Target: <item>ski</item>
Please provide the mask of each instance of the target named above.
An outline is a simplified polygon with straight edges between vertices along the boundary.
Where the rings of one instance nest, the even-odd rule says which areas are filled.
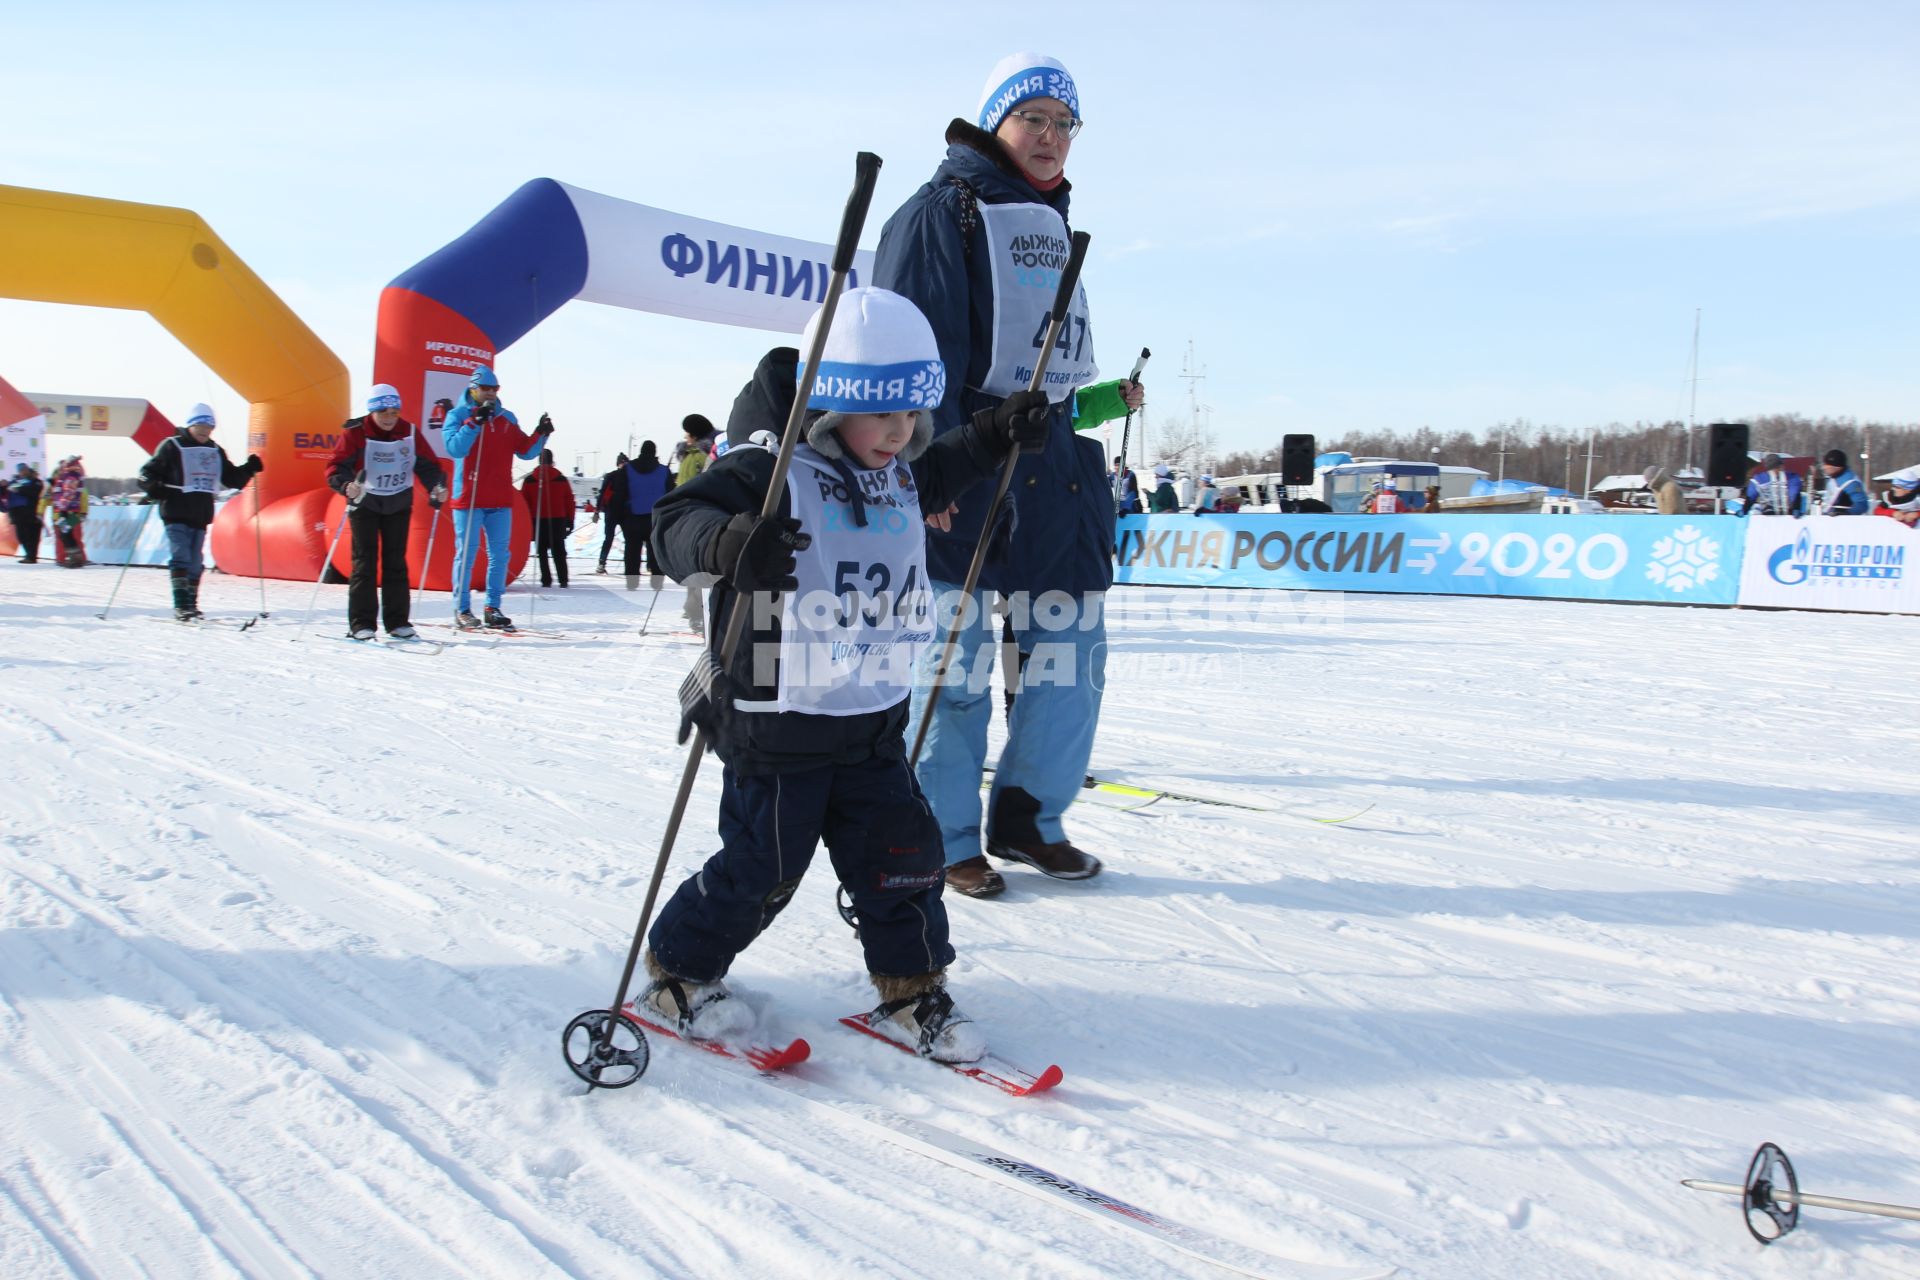
[[[1138,803],[1119,806],[1125,811],[1144,808],[1161,800],[1223,807],[1253,812],[1301,817],[1317,823],[1335,825],[1351,821],[1375,808],[1373,802],[1352,813],[1337,817],[1321,817],[1216,797],[1159,788],[1144,787],[1089,773],[1083,777],[1082,789],[1128,798]],[[993,766],[985,766],[985,773],[991,775],[994,771]]]
[[[458,634],[466,635],[517,636],[548,639],[566,639],[571,637],[566,633],[530,629],[518,627],[491,627],[483,625],[472,627],[468,627],[445,623],[419,623],[417,627],[430,627],[441,630],[450,630]]]
[[[1058,1065],[1050,1065],[1037,1075],[990,1053],[976,1062],[967,1064],[946,1063],[929,1058],[925,1060],[979,1082],[991,1085],[1012,1096],[1024,1097],[1050,1090],[1063,1080],[1063,1072]],[[869,1021],[870,1013],[839,1018],[841,1024],[875,1039],[913,1057],[922,1057],[915,1050],[878,1030]]]
[[[779,1072],[806,1061],[810,1055],[810,1046],[806,1040],[798,1038],[783,1046],[771,1045],[755,1045],[739,1048],[716,1041],[696,1039],[684,1036],[672,1028],[644,1016],[637,1011],[637,1001],[628,1001],[622,1008],[622,1013],[646,1029],[662,1036],[718,1056],[748,1063],[763,1073]]]
[[[146,615],[147,620],[170,625],[206,629],[228,629],[236,631],[247,631],[260,621],[260,615],[255,614],[244,619],[203,617],[191,619],[183,619]]]
[[[420,639],[411,640],[388,637],[369,640],[360,640],[352,636],[342,636],[331,633],[325,633],[331,638],[358,645],[376,645],[396,651],[410,651],[425,656],[432,656],[444,651],[446,645],[440,642]]]
[[[1170,1248],[1238,1274],[1269,1280],[1384,1280],[1396,1272],[1392,1265],[1350,1266],[1279,1257],[1172,1220],[974,1140],[888,1110],[833,1095],[814,1079],[788,1074],[766,1074],[759,1080],[824,1115],[862,1125],[872,1136],[970,1174],[1002,1180],[1030,1196],[1070,1209],[1099,1223],[1137,1233]]]

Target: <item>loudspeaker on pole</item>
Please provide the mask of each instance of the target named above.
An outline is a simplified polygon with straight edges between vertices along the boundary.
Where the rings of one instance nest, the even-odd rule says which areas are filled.
[[[1313,485],[1315,478],[1314,461],[1317,454],[1315,438],[1312,434],[1288,434],[1283,437],[1281,457],[1282,483],[1288,486]]]
[[[1739,487],[1746,484],[1751,463],[1748,455],[1750,446],[1750,427],[1746,424],[1717,423],[1709,425],[1708,455],[1705,481],[1710,485],[1722,487]]]

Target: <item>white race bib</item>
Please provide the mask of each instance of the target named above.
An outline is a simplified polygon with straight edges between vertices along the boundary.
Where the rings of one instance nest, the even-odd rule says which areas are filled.
[[[368,492],[379,495],[397,494],[411,488],[415,456],[414,438],[410,435],[402,439],[393,441],[366,440],[363,452],[365,476],[364,484]]]
[[[1059,213],[1045,204],[983,204],[979,206],[990,260],[993,296],[992,364],[979,390],[1002,398],[1027,388],[1048,331],[1051,310],[1070,251],[1069,232]],[[1043,388],[1050,402],[1059,403],[1098,376],[1084,285],[1079,283],[1048,365]]]
[[[925,530],[916,487],[907,464],[897,461],[878,471],[850,468],[863,490],[867,526],[857,526],[844,479],[829,461],[803,443],[796,448],[788,489],[791,513],[812,538],[811,546],[795,555],[798,589],[781,595],[778,696],[774,702],[736,702],[741,711],[796,711],[811,714],[846,716],[885,710],[907,697],[914,685],[914,667],[921,647],[932,640],[932,602],[925,561]]]
[[[182,482],[180,487],[184,493],[216,493],[219,489],[220,471],[218,450],[211,446],[181,447]]]

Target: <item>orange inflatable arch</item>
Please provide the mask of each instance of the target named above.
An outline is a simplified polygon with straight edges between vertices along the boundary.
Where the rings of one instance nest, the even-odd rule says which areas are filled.
[[[316,580],[343,501],[324,486],[324,464],[341,423],[349,417],[349,376],[343,363],[196,214],[188,210],[0,185],[0,298],[145,311],[250,404],[246,438],[221,441],[235,462],[254,452],[266,462],[256,490],[226,504],[211,531],[211,551],[225,571],[304,581]],[[251,526],[257,504],[260,520],[258,544]]]

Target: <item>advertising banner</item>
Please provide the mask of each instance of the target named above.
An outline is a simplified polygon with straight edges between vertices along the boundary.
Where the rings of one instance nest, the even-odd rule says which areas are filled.
[[[147,400],[86,394],[32,392],[23,393],[45,416],[50,434],[99,438],[129,438],[149,453],[174,432],[172,424]],[[56,448],[64,449],[68,445],[83,447],[80,440],[56,441]]]
[[[1444,594],[1721,605],[1736,603],[1745,533],[1741,520],[1727,516],[1230,515],[1124,516],[1118,524],[1118,583]]]
[[[139,505],[105,505],[96,503],[91,506],[84,528],[87,558],[95,564],[156,566],[168,564],[170,554],[164,526],[157,514],[149,516],[150,507]],[[216,568],[210,546],[205,553],[207,567]]]
[[[1741,605],[1874,612],[1920,613],[1920,532],[1896,520],[1872,517],[1816,516],[1803,519],[1769,515],[1747,519],[1746,546],[1738,600]]]
[[[46,473],[45,441],[46,421],[42,410],[0,378],[0,465],[0,477],[11,477],[19,463],[26,463],[44,477]]]

